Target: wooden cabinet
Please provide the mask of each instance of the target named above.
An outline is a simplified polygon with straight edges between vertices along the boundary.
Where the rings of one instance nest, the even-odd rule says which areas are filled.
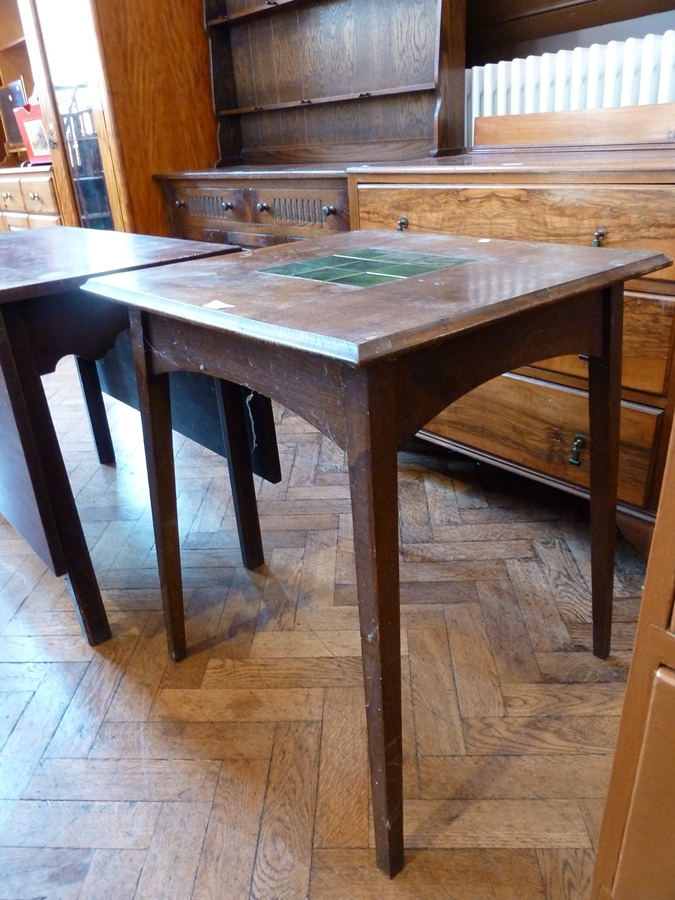
[[[675,823],[675,650],[675,430],[671,438],[661,498],[648,565],[634,648],[610,782],[598,844],[591,893],[593,900],[646,900],[675,897],[675,855],[671,844]]]
[[[14,230],[20,228],[34,228],[61,224],[50,168],[40,167],[40,169],[0,169],[0,230]]]
[[[16,0],[0,0],[0,86],[10,89],[10,95],[13,99],[15,95],[10,86],[20,80],[28,97],[33,89],[33,78],[24,34]],[[14,117],[11,110],[15,104],[8,99],[7,108],[3,107],[0,117],[0,162],[4,155],[5,165],[17,164],[27,158],[22,144],[21,137],[13,121],[7,123],[6,116]]]
[[[209,173],[186,173],[157,177],[164,190],[171,234],[176,237],[223,242],[250,248],[256,248],[287,241],[328,235],[349,229],[349,218],[346,169],[319,167],[309,172],[290,169],[267,170],[258,168],[217,170]]]
[[[65,224],[107,228],[160,235],[168,233],[162,193],[152,176],[157,172],[214,166],[218,152],[211,89],[208,47],[203,18],[203,0],[168,0],[159,7],[150,0],[60,0],[18,0],[46,128],[56,145],[51,156]],[[93,190],[97,180],[104,190]]]
[[[345,169],[352,161],[408,159],[463,149],[464,139],[465,70],[464,66],[465,0],[333,0],[329,4],[320,0],[203,0],[212,71],[212,93],[218,126],[219,168],[209,172],[193,168],[180,174],[167,167],[155,169],[164,192],[171,235],[221,241],[254,248],[281,241],[329,234],[350,228]]]
[[[316,0],[205,0],[205,16],[211,51],[214,102],[218,120],[222,164],[291,164],[304,162],[410,158],[463,146],[465,0],[333,0],[329,3]]]
[[[604,246],[660,250],[675,259],[675,224],[671,215],[675,198],[675,168],[666,154],[657,151],[539,152],[514,151],[490,154],[478,153],[432,165],[354,169],[349,173],[352,228],[398,228],[466,234],[489,240],[499,238],[586,244]],[[574,492],[586,492],[589,476],[587,361],[575,357],[538,361],[514,373],[508,373],[465,396],[426,425],[422,437]],[[673,266],[629,286],[625,296],[624,352],[619,493],[622,530],[646,553],[657,506],[673,405],[671,361],[674,338],[675,270]]]

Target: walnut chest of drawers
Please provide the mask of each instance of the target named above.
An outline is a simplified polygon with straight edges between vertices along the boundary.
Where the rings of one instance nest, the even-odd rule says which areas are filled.
[[[477,237],[573,243],[606,246],[658,250],[675,259],[675,166],[663,152],[637,150],[624,152],[528,153],[515,151],[482,155],[478,153],[405,167],[362,167],[349,172],[351,228],[402,228],[472,235]],[[462,398],[426,425],[422,437],[575,493],[586,493],[589,481],[587,362],[579,357],[548,359],[501,376]],[[629,283],[625,294],[619,499],[621,529],[644,553],[648,547],[661,485],[665,453],[672,422],[674,396],[672,367],[675,267],[671,266],[647,279]]]

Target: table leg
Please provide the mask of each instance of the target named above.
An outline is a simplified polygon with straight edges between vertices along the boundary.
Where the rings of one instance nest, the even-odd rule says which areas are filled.
[[[251,570],[263,564],[264,556],[246,426],[244,403],[240,386],[225,380],[214,378],[215,388],[222,429],[243,564]]]
[[[604,291],[604,314],[603,355],[598,357],[589,356],[589,401],[591,453],[590,458],[590,512],[591,532],[593,653],[604,660],[610,653],[611,639],[618,472],[622,331],[623,285],[616,285]]]
[[[367,372],[352,371],[347,374],[348,389],[346,397],[347,447],[352,505],[359,610],[377,863],[384,873],[392,878],[404,865],[403,833],[401,686],[397,455],[395,419],[395,398],[389,381]]]
[[[95,361],[76,357],[76,363],[82,391],[99,460],[101,464],[112,464],[115,460],[115,454],[102,395],[100,381]]]
[[[133,309],[130,313],[132,339],[145,450],[164,618],[169,656],[177,662],[186,657],[186,645],[180,549],[172,436],[169,374],[154,375],[152,368],[152,355],[145,344],[145,329],[146,315]]]
[[[3,460],[5,491],[0,491],[5,501],[15,510],[20,523],[18,527],[46,564],[58,575],[65,574],[81,627],[90,645],[95,646],[109,639],[111,632],[104,606],[44,391],[18,309],[9,304],[3,311],[0,320],[0,358],[8,406],[1,404],[0,415],[10,417],[3,430],[7,439],[15,437],[16,442]],[[16,518],[8,511],[10,522]]]

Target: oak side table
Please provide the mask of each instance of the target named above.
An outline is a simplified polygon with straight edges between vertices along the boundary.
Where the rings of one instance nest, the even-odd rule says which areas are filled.
[[[84,289],[129,307],[149,461],[154,518],[165,606],[182,607],[179,545],[176,531],[168,372],[181,369],[202,371],[263,393],[301,415],[346,451],[349,468],[377,862],[392,877],[403,865],[400,630],[397,495],[397,450],[437,413],[472,388],[506,371],[548,357],[575,352],[589,355],[591,474],[592,585],[595,653],[607,657],[610,642],[617,472],[623,282],[669,264],[663,254],[423,234],[367,230],[261,250],[225,259],[208,259],[94,279]]]

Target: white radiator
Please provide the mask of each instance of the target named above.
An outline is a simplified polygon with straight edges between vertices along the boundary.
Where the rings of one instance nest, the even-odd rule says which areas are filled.
[[[663,35],[654,35],[572,50],[565,50],[466,69],[466,100],[467,146],[473,146],[474,118],[484,116],[585,109],[675,102],[675,31],[669,30]]]

